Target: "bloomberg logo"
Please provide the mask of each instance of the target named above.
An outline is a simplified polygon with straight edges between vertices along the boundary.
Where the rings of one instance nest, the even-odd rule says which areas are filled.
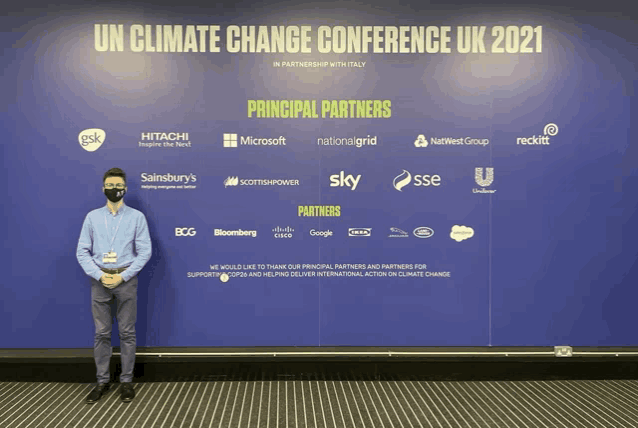
[[[196,232],[195,228],[188,228],[184,227],[182,228],[175,228],[175,236],[195,236]]]

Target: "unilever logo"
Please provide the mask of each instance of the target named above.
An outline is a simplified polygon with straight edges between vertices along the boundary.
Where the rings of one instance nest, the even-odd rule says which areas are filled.
[[[402,191],[403,188],[410,183],[412,179],[411,175],[408,171],[404,170],[403,171],[403,172],[394,179],[393,182],[394,188],[399,191]]]
[[[483,168],[476,167],[475,170],[475,179],[476,183],[483,187],[489,186],[493,183],[494,179],[494,168],[489,167],[484,169],[486,170],[485,175],[483,172]]]

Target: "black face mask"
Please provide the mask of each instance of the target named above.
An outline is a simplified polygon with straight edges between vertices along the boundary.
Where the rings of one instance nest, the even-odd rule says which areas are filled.
[[[104,193],[110,202],[116,203],[120,201],[126,192],[126,190],[124,189],[119,189],[113,188],[115,189],[106,189],[105,188]]]

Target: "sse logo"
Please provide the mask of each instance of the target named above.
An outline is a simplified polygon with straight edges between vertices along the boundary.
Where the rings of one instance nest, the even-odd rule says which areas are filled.
[[[104,130],[96,128],[89,128],[91,129],[86,129],[80,132],[78,136],[78,141],[83,149],[87,151],[92,152],[96,151],[103,143],[106,135]]]
[[[195,228],[175,228],[175,236],[195,236],[196,232]]]

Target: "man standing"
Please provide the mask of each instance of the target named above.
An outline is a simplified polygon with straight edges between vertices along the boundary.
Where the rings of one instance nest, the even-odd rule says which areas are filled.
[[[106,206],[90,211],[84,220],[77,249],[77,258],[84,271],[91,279],[92,314],[96,329],[94,345],[94,357],[97,369],[97,385],[86,398],[86,403],[95,403],[110,387],[110,378],[109,365],[112,353],[111,342],[112,318],[110,304],[115,297],[117,304],[117,316],[121,349],[122,372],[120,376],[121,390],[121,400],[128,403],[135,397],[132,381],[136,347],[136,336],[135,327],[137,311],[137,275],[151,257],[151,243],[146,218],[141,212],[125,205],[122,198],[126,192],[126,174],[120,168],[113,168],[104,173],[102,190],[108,199]]]

